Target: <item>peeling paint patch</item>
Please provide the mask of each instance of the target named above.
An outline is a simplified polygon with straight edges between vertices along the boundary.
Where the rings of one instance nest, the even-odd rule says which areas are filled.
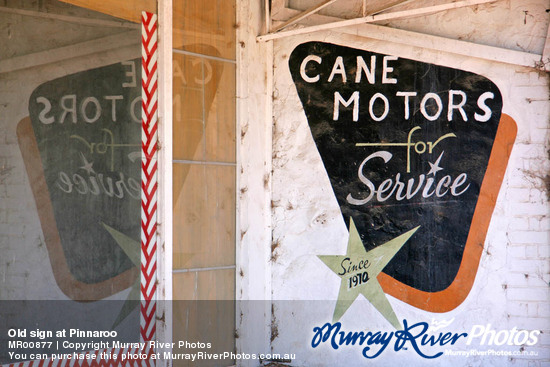
[[[279,335],[279,333],[277,323],[277,319],[275,315],[275,307],[272,303],[271,310],[271,337],[270,339],[272,343]]]
[[[264,187],[266,190],[269,189],[270,175],[266,173],[265,175],[264,173],[263,183],[264,181]]]
[[[278,247],[279,249],[280,244],[278,241],[277,242],[273,242],[271,246],[271,259],[270,257],[271,262],[276,262],[278,258],[279,254],[277,252]]]

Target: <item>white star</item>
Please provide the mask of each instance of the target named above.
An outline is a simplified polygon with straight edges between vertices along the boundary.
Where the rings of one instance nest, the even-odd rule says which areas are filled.
[[[428,175],[432,174],[435,176],[437,172],[443,169],[443,168],[439,166],[439,164],[443,155],[444,151],[441,152],[441,153],[435,162],[435,163],[428,162],[430,166],[431,167],[429,173],[428,171]]]
[[[82,153],[80,153],[83,163],[83,166],[79,167],[87,171],[90,176],[91,173],[95,173],[94,169],[92,168],[93,162],[88,162]]]
[[[338,321],[361,294],[372,303],[372,305],[397,329],[401,331],[402,327],[377,278],[384,268],[409,239],[420,227],[419,226],[367,252],[363,245],[358,231],[351,216],[350,218],[349,237],[347,250],[345,255],[318,255],[319,259],[341,278],[340,288],[333,316],[333,322]],[[342,266],[347,261],[351,264],[366,264],[362,269],[351,269],[349,266],[347,270]]]

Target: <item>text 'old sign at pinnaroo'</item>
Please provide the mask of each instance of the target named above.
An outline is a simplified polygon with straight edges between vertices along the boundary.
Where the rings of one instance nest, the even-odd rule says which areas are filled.
[[[346,223],[353,219],[366,250],[372,249],[418,226],[418,230],[384,269],[384,273],[394,278],[401,291],[411,289],[427,296],[447,289],[457,277],[501,117],[502,97],[496,85],[483,76],[451,68],[320,42],[309,42],[296,47],[289,60],[290,69],[312,133]]]
[[[35,158],[25,152],[27,168],[31,163],[42,169],[47,191],[33,187],[39,213],[45,232],[50,230],[43,223],[55,223],[58,239],[55,233],[45,236],[57,281],[65,293],[80,299],[94,299],[101,298],[131,285],[137,276],[135,262],[139,263],[140,218],[141,108],[141,69],[139,60],[131,60],[67,76],[44,83],[32,93],[29,103],[29,112],[33,135],[39,156]],[[66,274],[57,266],[66,262]],[[30,184],[37,187],[38,177]],[[113,279],[119,279],[111,285]],[[34,174],[28,169],[29,175]]]

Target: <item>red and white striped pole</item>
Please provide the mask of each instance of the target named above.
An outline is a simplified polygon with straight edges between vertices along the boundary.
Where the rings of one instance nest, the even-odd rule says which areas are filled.
[[[141,306],[140,328],[141,338],[144,341],[154,340],[155,335],[156,291],[156,282],[157,220],[158,166],[157,152],[158,136],[158,68],[157,15],[142,11],[142,165],[141,182],[142,186],[141,203]]]

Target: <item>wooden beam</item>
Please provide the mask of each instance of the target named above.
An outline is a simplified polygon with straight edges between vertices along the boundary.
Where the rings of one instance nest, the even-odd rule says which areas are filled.
[[[376,15],[386,11],[394,8],[418,0],[404,0],[389,6],[385,8],[380,9],[373,13],[372,15]]]
[[[486,60],[530,67],[536,67],[540,65],[541,55],[537,54],[513,50],[490,46],[438,36],[434,36],[421,33],[398,29],[387,26],[383,26],[371,24],[364,24],[356,26],[340,28],[340,32],[351,35],[378,40],[439,51]],[[308,20],[311,25],[324,24],[331,22],[337,21],[337,18],[321,15],[312,15]],[[281,17],[289,18],[300,11],[287,8],[284,13],[280,13]]]
[[[137,50],[136,54],[139,55],[140,51],[139,47],[140,43],[140,34],[133,31],[117,34],[90,41],[82,42],[77,44],[71,45],[11,58],[12,59],[0,60],[0,74],[58,62],[64,60],[112,50],[121,48],[126,46],[135,45]]]
[[[430,14],[453,9],[494,2],[499,0],[465,0],[444,4],[420,8],[374,15],[353,19],[324,24],[298,29],[273,33],[257,37],[257,41],[267,41],[290,36],[311,33],[317,31],[339,28],[361,24],[405,18]]]
[[[277,32],[283,29],[304,19],[309,16],[318,12],[322,9],[332,4],[339,0],[326,0],[321,3],[312,7],[297,15],[293,17],[287,21],[281,24],[274,29],[273,32]]]
[[[550,23],[549,25],[547,35],[541,58],[541,67],[545,69],[546,71],[550,71]]]
[[[389,27],[371,24],[366,24],[352,28],[342,28],[340,32],[389,42],[423,48],[492,61],[524,66],[531,67],[536,67],[540,62],[541,56],[537,54],[485,45],[415,32],[407,31]]]
[[[60,0],[60,1],[106,14],[133,22],[137,23],[141,23],[141,12],[145,11],[153,13],[157,13],[157,7],[156,0],[76,0]]]
[[[0,6],[0,13],[6,13],[43,18],[56,20],[71,23],[75,23],[88,26],[97,26],[117,28],[140,29],[139,25],[129,22],[120,21],[89,18],[79,17],[60,14],[12,8]]]
[[[265,33],[270,33],[271,31],[271,16],[270,1],[268,0],[264,0],[264,5],[265,29]]]

